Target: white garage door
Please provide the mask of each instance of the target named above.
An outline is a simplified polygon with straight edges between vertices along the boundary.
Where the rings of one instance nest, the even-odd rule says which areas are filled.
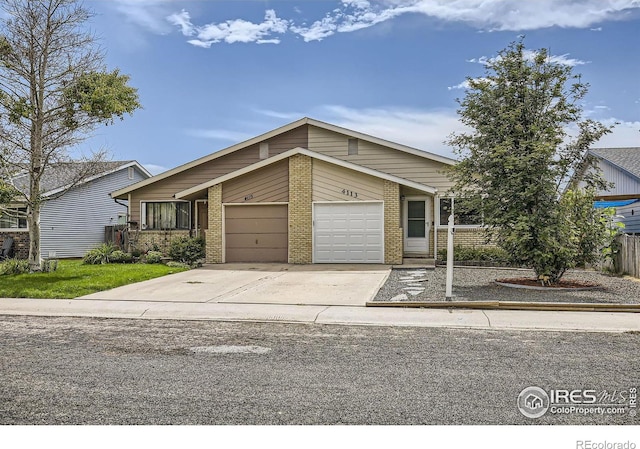
[[[314,204],[314,263],[384,263],[383,235],[383,203],[358,203],[322,203]]]

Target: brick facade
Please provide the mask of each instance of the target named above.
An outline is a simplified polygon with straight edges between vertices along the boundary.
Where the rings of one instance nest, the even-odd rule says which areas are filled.
[[[496,245],[490,242],[486,244],[483,228],[458,228],[455,229],[454,236],[454,246],[473,247],[477,247],[484,246],[493,247]],[[439,227],[437,237],[438,235],[437,250],[439,251],[447,248],[447,235],[448,231],[446,227]]]
[[[402,264],[403,254],[403,230],[400,226],[401,217],[400,206],[400,188],[399,184],[384,179],[383,191],[384,211],[384,249],[385,253],[384,260],[385,264]]]
[[[289,158],[289,218],[288,241],[289,263],[296,264],[312,264],[313,252],[312,192],[312,160],[309,156],[298,154]]]
[[[190,231],[186,230],[169,230],[165,231],[157,230],[145,230],[143,231],[139,231],[136,237],[136,241],[131,243],[132,250],[136,250],[144,253],[151,250],[160,251],[165,255],[168,253],[170,245],[172,241],[181,237],[190,236]]]
[[[223,244],[222,189],[222,185],[218,184],[209,188],[208,193],[208,228],[205,232],[206,246],[206,263],[222,263],[223,259]]]
[[[30,241],[28,232],[16,231],[18,232],[2,232],[0,235],[0,248],[4,242],[5,238],[10,236],[14,239],[13,248],[13,257],[20,259],[28,259],[29,249],[29,243]]]

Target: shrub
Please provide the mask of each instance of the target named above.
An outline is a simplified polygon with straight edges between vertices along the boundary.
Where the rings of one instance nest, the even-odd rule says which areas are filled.
[[[172,261],[168,261],[166,264],[166,266],[176,268],[182,268],[191,269],[192,267],[188,264],[182,262]]]
[[[28,273],[30,270],[29,262],[25,259],[18,259],[14,258],[12,259],[8,259],[0,263],[0,275],[10,275]]]
[[[497,247],[472,247],[454,246],[454,261],[466,261],[491,262],[501,264],[509,264],[509,254],[504,250]],[[447,250],[443,249],[439,251],[438,250],[439,260],[446,261],[447,257]]]
[[[105,243],[91,250],[84,256],[83,261],[84,264],[105,264],[111,262],[111,257],[113,253],[116,249],[116,247],[110,243]]]
[[[120,250],[116,250],[111,253],[110,258],[109,257],[111,263],[131,263],[133,258],[131,254],[124,252]]]
[[[148,264],[154,264],[161,263],[162,261],[163,255],[161,252],[157,251],[148,251],[146,254],[145,258],[145,262]]]
[[[182,237],[172,241],[169,250],[169,255],[173,260],[191,265],[195,264],[196,262],[205,257],[205,249],[204,240],[200,238]]]

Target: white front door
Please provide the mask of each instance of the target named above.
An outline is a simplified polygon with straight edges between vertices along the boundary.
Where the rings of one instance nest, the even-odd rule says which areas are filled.
[[[404,252],[425,255],[429,253],[429,237],[432,219],[432,199],[429,197],[406,197],[403,204],[404,220]]]

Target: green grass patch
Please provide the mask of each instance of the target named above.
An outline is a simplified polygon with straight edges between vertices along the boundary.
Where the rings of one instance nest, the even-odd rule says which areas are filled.
[[[80,260],[60,260],[56,272],[10,275],[0,276],[0,297],[11,298],[73,298],[129,284],[184,271],[186,268],[170,267],[160,264],[120,264],[86,265]]]

